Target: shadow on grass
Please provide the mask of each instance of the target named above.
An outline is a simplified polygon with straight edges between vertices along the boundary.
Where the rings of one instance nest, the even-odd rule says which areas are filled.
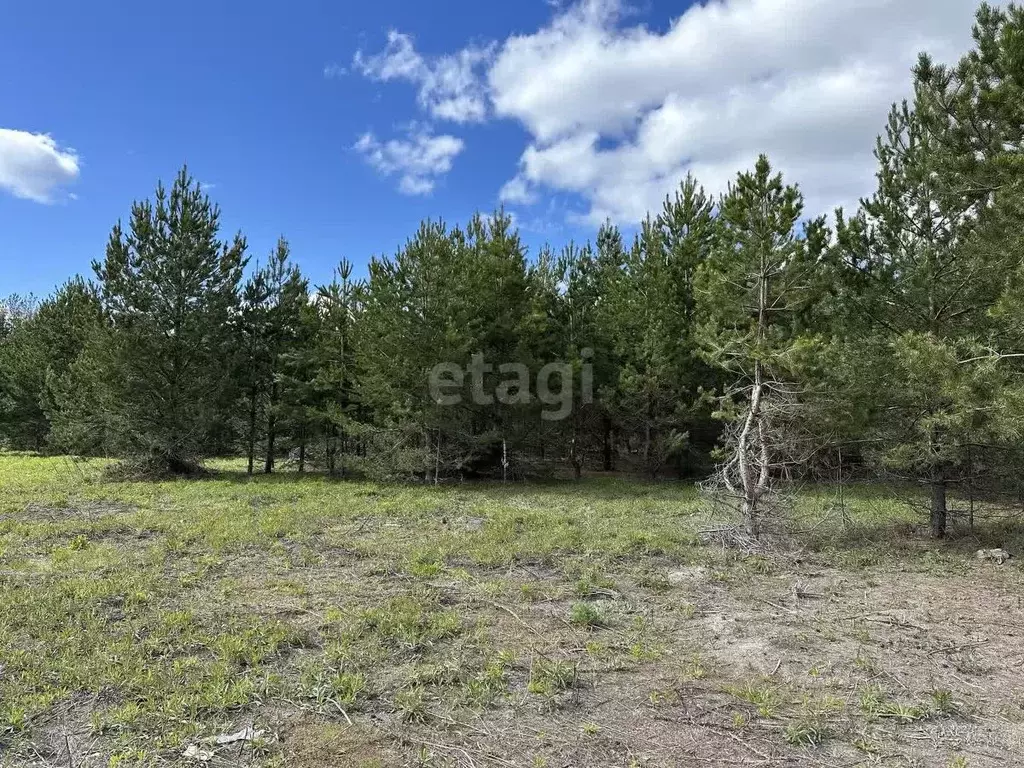
[[[621,501],[643,498],[670,500],[682,496],[691,500],[698,491],[692,481],[671,479],[654,480],[631,474],[602,473],[577,479],[556,477],[540,477],[505,482],[491,478],[446,479],[437,484],[413,477],[406,479],[373,477],[363,474],[331,474],[320,470],[300,472],[293,467],[283,466],[270,473],[256,471],[250,474],[246,470],[220,466],[215,462],[184,472],[140,472],[120,464],[113,465],[103,473],[103,479],[112,482],[138,484],[173,482],[198,483],[215,481],[243,485],[302,485],[312,483],[323,483],[343,485],[371,485],[382,490],[402,491],[412,489],[443,494],[454,492],[508,493],[539,492],[549,496],[579,499],[580,495],[604,501]],[[224,464],[231,460],[218,460]]]

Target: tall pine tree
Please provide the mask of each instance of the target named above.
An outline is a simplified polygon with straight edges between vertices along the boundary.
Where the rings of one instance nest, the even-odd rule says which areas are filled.
[[[117,223],[111,234],[104,261],[93,263],[104,307],[113,329],[97,351],[99,384],[108,394],[101,400],[108,426],[122,451],[155,471],[180,473],[194,470],[210,445],[210,426],[221,418],[225,395],[234,385],[232,367],[223,363],[232,357],[232,320],[238,311],[238,290],[245,262],[246,243],[239,234],[230,243],[220,239],[219,210],[183,167],[169,190],[159,184],[153,200],[134,203],[127,230]]]

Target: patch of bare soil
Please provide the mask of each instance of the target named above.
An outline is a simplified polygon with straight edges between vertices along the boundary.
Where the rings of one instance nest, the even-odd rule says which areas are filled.
[[[91,723],[93,713],[114,703],[115,696],[105,694],[97,695],[74,693],[52,707],[45,717],[34,724],[32,741],[26,752],[10,765],[24,765],[36,768],[66,768],[71,765],[77,768],[98,768],[108,765],[108,754],[102,739],[94,734]],[[3,758],[0,753],[0,765],[6,765]]]
[[[22,519],[30,519],[34,521],[63,522],[70,520],[96,520],[107,517],[134,513],[138,509],[133,505],[119,502],[107,501],[85,501],[72,506],[51,506],[32,502],[26,505],[24,510],[18,517]],[[0,521],[5,516],[0,515]]]
[[[626,594],[611,611],[613,628],[583,632],[565,627],[563,600],[547,600],[498,612],[492,619],[505,637],[519,637],[520,658],[552,657],[578,664],[578,679],[570,689],[552,697],[533,696],[526,690],[527,662],[520,663],[506,704],[411,726],[381,714],[382,726],[403,757],[387,765],[411,765],[424,754],[444,766],[670,767],[675,766],[967,766],[984,768],[1024,763],[1024,609],[1021,604],[1021,572],[1015,569],[971,565],[963,574],[881,570],[854,572],[806,564],[783,574],[719,580],[711,568],[702,566],[666,573],[675,587],[664,594]],[[646,663],[597,660],[585,651],[589,644],[622,642],[620,628],[640,614],[659,628],[660,656]],[[697,604],[691,618],[678,609],[686,602]]]

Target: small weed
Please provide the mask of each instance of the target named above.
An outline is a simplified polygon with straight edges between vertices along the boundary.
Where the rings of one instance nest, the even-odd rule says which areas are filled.
[[[659,647],[638,641],[629,646],[629,655],[634,661],[641,662],[655,661],[663,656],[664,651]]]
[[[408,562],[406,568],[407,572],[412,576],[423,579],[427,579],[435,577],[445,570],[445,564],[435,555],[425,552],[417,552]]]
[[[586,643],[585,651],[588,656],[596,660],[608,658],[611,654],[607,644],[592,640]]]
[[[578,627],[593,628],[599,628],[607,626],[607,621],[602,612],[598,607],[591,603],[587,602],[577,602],[572,605],[569,615],[569,623],[574,626]]]
[[[398,649],[419,652],[439,641],[457,635],[463,627],[457,612],[437,609],[430,599],[425,596],[419,599],[410,595],[392,599],[379,608],[367,611],[362,616],[362,626],[366,631],[377,635],[385,645]]]
[[[543,600],[546,596],[545,591],[540,584],[533,582],[528,582],[520,585],[520,597],[525,602],[537,602]]]
[[[614,595],[615,583],[602,571],[598,567],[590,566],[585,569],[576,581],[573,588],[574,593],[579,597],[584,599],[593,597]]]
[[[649,695],[649,700],[652,705],[656,707],[667,706],[673,706],[679,703],[680,697],[676,691],[670,689],[668,690],[653,690]]]
[[[906,704],[892,700],[876,687],[872,687],[862,693],[860,699],[860,708],[863,713],[871,718],[882,719],[889,719],[901,724],[905,724],[924,719],[928,716],[927,708]]]
[[[571,688],[576,684],[578,672],[576,665],[566,661],[550,660],[543,657],[535,658],[531,667],[528,688],[529,692],[536,694],[549,695]]]
[[[828,731],[817,719],[800,719],[792,723],[786,725],[783,732],[785,741],[793,746],[818,746],[828,737]]]
[[[515,653],[510,651],[502,651],[494,658],[488,662],[480,673],[466,683],[466,692],[467,698],[481,704],[488,704],[508,693],[508,671],[515,663]]]
[[[0,708],[0,736],[6,731],[11,732],[19,732],[25,730],[28,725],[28,715],[24,708],[16,706],[11,703]]]
[[[865,737],[861,737],[855,739],[851,742],[852,746],[856,749],[867,754],[873,755],[879,752],[880,748],[877,742],[872,741]]]
[[[759,683],[749,682],[740,686],[726,686],[723,691],[753,705],[762,718],[772,718],[776,716],[782,703],[782,697],[777,688],[763,680]]]
[[[935,689],[930,692],[931,701],[933,709],[938,713],[944,715],[956,715],[959,711],[959,705],[954,701],[952,692],[947,689]]]
[[[404,723],[426,723],[429,717],[425,692],[422,687],[415,686],[398,692],[394,699],[394,709]]]
[[[877,663],[871,658],[864,653],[863,649],[860,649],[854,659],[853,664],[856,669],[870,675],[874,675],[878,674],[878,670]]]
[[[701,680],[708,676],[708,667],[703,658],[699,653],[695,653],[683,667],[681,671],[681,677],[682,681],[690,681]]]
[[[310,666],[304,673],[300,683],[300,689],[306,698],[312,699],[321,707],[329,703],[334,703],[349,709],[357,707],[366,691],[366,681],[363,675],[350,673],[335,669]]]
[[[747,557],[742,561],[745,568],[755,573],[762,575],[770,575],[776,573],[776,568],[774,562],[770,559],[761,555],[752,555]]]

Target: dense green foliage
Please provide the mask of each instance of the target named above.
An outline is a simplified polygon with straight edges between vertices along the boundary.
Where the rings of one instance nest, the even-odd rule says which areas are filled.
[[[1024,10],[980,8],[973,50],[952,68],[922,57],[914,72],[914,99],[895,106],[876,147],[878,188],[856,211],[807,221],[800,190],[761,158],[716,201],[689,177],[628,243],[611,223],[601,228],[594,242],[528,256],[508,215],[477,216],[463,228],[427,221],[393,257],[372,258],[361,282],[344,261],[331,284],[312,288],[293,261],[283,238],[264,266],[249,263],[244,239],[220,240],[217,209],[183,169],[169,191],[159,186],[154,201],[134,204],[127,231],[117,224],[91,284],[77,278],[40,305],[14,297],[0,308],[0,439],[13,448],[130,456],[175,472],[194,467],[205,455],[245,453],[250,473],[287,455],[303,469],[410,477],[522,476],[559,469],[627,469],[652,475],[707,476],[716,462],[755,534],[761,504],[775,478],[852,464],[930,485],[933,532],[943,535],[947,486],[986,471],[1005,490],[1019,474],[1020,438],[1024,266],[1020,222],[1024,207]]]

